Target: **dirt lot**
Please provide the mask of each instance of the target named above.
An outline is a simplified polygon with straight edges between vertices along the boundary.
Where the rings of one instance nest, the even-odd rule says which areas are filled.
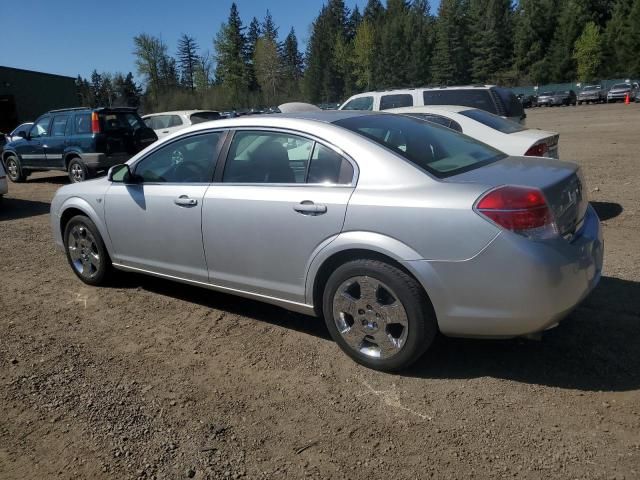
[[[529,125],[561,132],[561,158],[578,160],[584,168],[591,197],[605,225],[606,265],[601,285],[560,327],[546,334],[543,341],[473,341],[442,338],[415,367],[401,375],[382,374],[357,366],[337,349],[321,321],[242,299],[136,275],[124,275],[113,289],[85,287],[73,274],[63,255],[53,248],[48,220],[49,201],[57,188],[67,182],[63,175],[38,174],[22,185],[12,184],[0,210],[0,479],[83,478],[407,478],[640,478],[640,134],[640,105],[615,105],[529,110]]]

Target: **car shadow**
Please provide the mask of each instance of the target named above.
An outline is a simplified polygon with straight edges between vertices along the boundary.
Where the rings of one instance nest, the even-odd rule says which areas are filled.
[[[44,183],[58,185],[65,185],[70,183],[69,177],[66,175],[51,175],[47,176],[30,177],[25,181],[28,183]]]
[[[134,273],[125,273],[118,275],[111,286],[115,288],[141,288],[147,291],[218,310],[222,310],[228,313],[245,316],[254,320],[293,330],[327,340],[331,340],[330,335],[322,319],[292,312],[276,306],[253,300],[200,287],[179,283],[161,278]]]
[[[4,196],[0,201],[0,221],[6,221],[32,217],[49,213],[50,209],[50,203],[31,200],[18,199]]]
[[[640,389],[640,283],[603,276],[600,284],[584,302],[556,328],[545,333],[540,341],[520,339],[502,340],[476,340],[439,337],[431,349],[410,369],[401,374],[423,378],[454,379],[469,379],[489,376],[525,383],[588,391],[624,391]]]
[[[614,218],[618,216],[623,212],[623,208],[620,204],[611,202],[590,202],[593,207],[598,215],[601,221],[606,221]]]

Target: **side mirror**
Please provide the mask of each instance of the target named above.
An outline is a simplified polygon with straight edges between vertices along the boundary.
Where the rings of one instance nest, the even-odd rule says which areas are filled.
[[[108,170],[108,175],[107,177],[110,182],[117,183],[124,183],[126,184],[135,183],[135,177],[132,173],[130,169],[128,164],[119,164],[112,167]]]

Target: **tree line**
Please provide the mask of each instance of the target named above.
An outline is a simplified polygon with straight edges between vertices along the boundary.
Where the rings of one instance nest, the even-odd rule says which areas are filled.
[[[133,38],[136,69],[144,82],[144,89],[134,83],[132,75],[92,73],[91,81],[77,78],[83,102],[135,104],[141,102],[147,111],[187,108],[211,108],[224,109],[269,106],[292,100],[304,100],[316,103],[340,102],[354,93],[376,89],[474,83],[495,83],[508,86],[577,81],[587,82],[601,78],[640,77],[640,0],[510,0],[441,0],[437,12],[432,14],[427,0],[368,0],[361,11],[357,6],[351,11],[342,0],[328,0],[312,23],[305,53],[300,51],[293,27],[281,41],[278,27],[268,10],[262,21],[254,17],[245,27],[235,2],[231,6],[229,15],[213,39],[212,52],[201,48],[193,36],[182,34],[174,56],[160,37],[143,33]]]

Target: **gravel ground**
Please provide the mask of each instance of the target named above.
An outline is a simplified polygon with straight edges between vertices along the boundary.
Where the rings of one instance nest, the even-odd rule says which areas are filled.
[[[472,478],[640,478],[640,134],[640,105],[619,104],[529,110],[528,125],[561,132],[561,158],[577,160],[584,168],[591,199],[603,220],[606,242],[605,272],[599,288],[563,323],[540,340],[478,341],[441,338],[416,366],[400,375],[381,374],[353,364],[333,343],[321,321],[243,299],[136,275],[122,275],[112,288],[92,288],[81,284],[52,244],[48,221],[49,200],[66,177],[55,174],[34,174],[26,184],[12,185],[0,208],[0,456],[0,478],[178,479],[183,478]]]

